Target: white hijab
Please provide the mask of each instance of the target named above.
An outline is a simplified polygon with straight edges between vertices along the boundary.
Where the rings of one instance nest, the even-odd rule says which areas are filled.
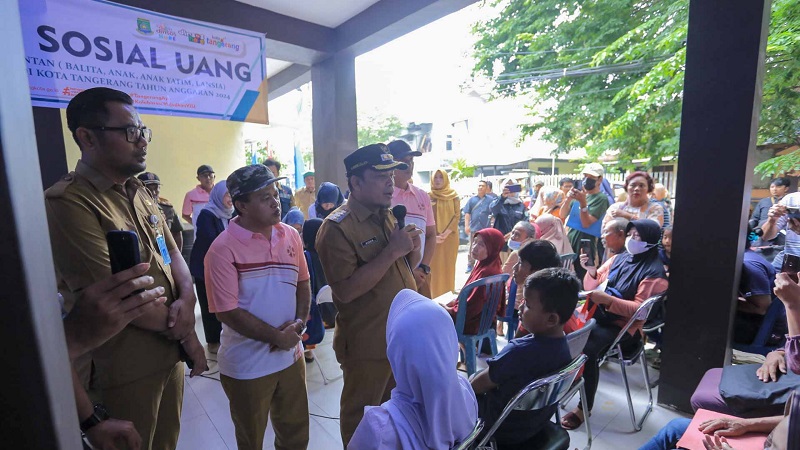
[[[396,428],[403,449],[450,449],[471,433],[477,420],[478,409],[475,395],[468,381],[459,375],[456,369],[458,358],[458,342],[452,319],[441,306],[412,290],[404,289],[397,294],[390,309],[387,324],[387,353],[397,385],[392,391],[391,399],[380,406],[388,411]]]

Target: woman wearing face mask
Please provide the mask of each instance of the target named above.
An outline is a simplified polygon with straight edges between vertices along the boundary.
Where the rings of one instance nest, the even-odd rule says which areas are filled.
[[[632,173],[626,177],[624,187],[627,194],[627,199],[622,202],[616,202],[609,207],[603,219],[602,226],[612,219],[620,217],[630,221],[641,219],[650,219],[656,221],[661,227],[664,222],[664,209],[659,202],[650,202],[650,195],[654,189],[654,182],[651,176],[645,172],[639,171]]]
[[[338,186],[329,182],[323,182],[318,189],[316,202],[309,206],[308,213],[308,218],[317,218],[324,219],[333,211],[344,203],[344,198]]]
[[[194,279],[197,292],[198,301],[200,305],[204,331],[210,354],[216,354],[220,346],[221,323],[217,319],[215,314],[209,312],[207,295],[204,280],[204,259],[212,243],[227,227],[228,223],[232,216],[234,209],[232,201],[226,185],[226,179],[216,183],[210,192],[209,201],[199,213],[195,223],[195,230],[196,236],[190,256],[189,266],[190,272]]]
[[[431,297],[435,298],[441,295],[454,290],[455,286],[455,269],[459,243],[458,232],[458,224],[460,216],[460,199],[457,192],[450,187],[449,177],[444,170],[439,169],[434,174],[431,192],[429,194],[437,230],[435,251],[431,264],[431,276],[430,281]]]
[[[494,219],[493,227],[501,232],[507,239],[515,224],[526,218],[526,209],[524,204],[519,197],[521,186],[512,179],[508,179],[505,183],[501,196],[494,199],[490,205],[490,209]],[[508,258],[509,251],[508,247],[504,245],[501,257],[503,261]]]
[[[607,350],[621,330],[643,302],[651,296],[666,291],[668,286],[666,274],[658,253],[658,245],[661,235],[660,225],[652,220],[645,219],[630,222],[627,227],[626,252],[615,255],[607,261],[598,269],[593,266],[587,266],[588,258],[585,254],[580,256],[580,262],[586,271],[584,282],[584,288],[591,291],[587,300],[598,306],[594,316],[598,324],[592,331],[583,352],[588,356],[584,371],[584,377],[586,384],[587,405],[591,411],[597,389],[599,377],[599,359]],[[563,417],[561,423],[564,428],[569,430],[574,429],[581,425],[585,419],[584,412],[578,407]],[[621,341],[623,349],[635,347],[642,338],[641,333],[642,322],[636,322]],[[605,291],[593,290],[607,280]]]

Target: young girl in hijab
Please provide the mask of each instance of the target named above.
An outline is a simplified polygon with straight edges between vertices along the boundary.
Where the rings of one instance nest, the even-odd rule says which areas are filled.
[[[475,233],[470,251],[472,256],[475,260],[476,264],[465,284],[465,286],[477,280],[502,273],[500,254],[505,244],[505,240],[503,234],[495,228],[486,228]],[[478,330],[484,304],[488,300],[485,287],[481,287],[472,291],[467,300],[467,308],[464,334],[475,334]],[[454,299],[445,307],[455,323],[458,310],[458,299]],[[502,305],[498,305],[498,309],[504,308],[504,301],[500,301]]]
[[[471,433],[477,420],[477,402],[469,382],[458,374],[456,367],[459,349],[456,334],[447,315],[436,303],[412,290],[404,289],[397,294],[390,309],[387,324],[387,354],[396,383],[390,400],[377,407],[366,407],[364,416],[348,445],[349,450],[367,450],[424,449],[441,450],[453,448]]]
[[[648,219],[630,221],[627,227],[626,252],[615,255],[607,261],[598,269],[593,266],[587,266],[588,256],[582,254],[579,261],[587,272],[584,278],[584,289],[591,291],[587,298],[589,302],[598,305],[594,315],[597,325],[591,332],[583,353],[588,356],[583,375],[586,383],[587,405],[591,411],[599,380],[599,358],[607,350],[621,330],[643,302],[652,296],[666,291],[668,286],[666,274],[658,253],[658,246],[661,236],[661,226],[658,222]],[[563,417],[561,423],[564,428],[570,430],[574,429],[583,424],[585,412],[578,407]],[[635,346],[641,339],[642,320],[631,327],[621,341],[623,352],[628,347]],[[607,280],[606,290],[594,290]]]
[[[308,218],[317,218],[324,219],[333,211],[344,203],[344,198],[338,186],[329,182],[323,182],[318,189],[316,201],[309,207],[308,214]]]
[[[208,202],[198,215],[195,224],[195,239],[190,256],[189,266],[190,272],[194,279],[201,310],[201,314],[205,336],[210,353],[217,353],[220,343],[221,325],[214,314],[209,312],[207,295],[204,280],[204,259],[212,242],[226,229],[234,211],[233,204],[227,189],[226,180],[221,180],[215,184],[211,191]]]
[[[450,187],[450,179],[444,170],[439,169],[434,174],[431,192],[429,194],[437,230],[436,240],[437,244],[431,264],[431,275],[430,282],[432,299],[455,289],[455,268],[459,245],[458,226],[460,215],[460,200],[457,192]]]

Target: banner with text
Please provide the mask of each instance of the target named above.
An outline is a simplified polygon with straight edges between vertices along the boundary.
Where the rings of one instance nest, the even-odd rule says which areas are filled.
[[[132,97],[138,110],[144,113],[267,123],[264,38],[258,33],[170,16],[101,0],[19,0],[27,66],[32,102],[34,106],[65,108],[72,97],[88,88],[102,86],[124,91]]]

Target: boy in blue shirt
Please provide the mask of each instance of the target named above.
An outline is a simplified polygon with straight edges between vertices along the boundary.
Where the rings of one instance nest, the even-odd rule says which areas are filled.
[[[489,368],[473,376],[471,384],[478,398],[479,415],[486,423],[484,430],[488,430],[499,417],[507,403],[524,387],[535,380],[554,373],[568,365],[572,360],[563,327],[576,308],[580,286],[579,281],[569,270],[558,268],[549,268],[538,271],[526,279],[523,292],[525,306],[521,317],[522,325],[533,334],[512,340],[497,356],[488,360]],[[507,417],[494,436],[500,447],[524,444],[534,437],[554,413],[557,405],[534,411],[514,411]]]

